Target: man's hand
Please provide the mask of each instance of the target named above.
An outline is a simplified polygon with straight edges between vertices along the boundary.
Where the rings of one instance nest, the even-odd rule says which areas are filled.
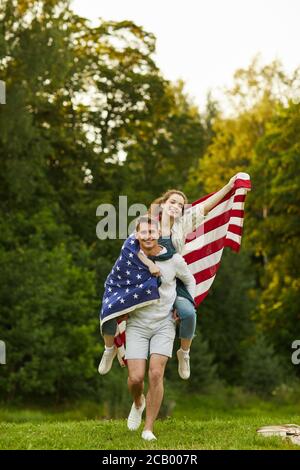
[[[118,317],[118,321],[126,321],[128,318],[128,314],[124,314],[124,315]]]

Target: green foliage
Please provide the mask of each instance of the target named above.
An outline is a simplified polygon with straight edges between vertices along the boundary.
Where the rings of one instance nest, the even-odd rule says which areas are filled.
[[[266,338],[261,334],[257,334],[253,343],[249,345],[248,349],[245,352],[243,358],[243,363],[242,382],[245,387],[251,391],[255,391],[260,394],[269,394],[280,384],[284,381],[286,374],[278,356],[275,353],[273,346],[267,343]]]
[[[254,168],[254,176],[258,182],[257,195],[255,203],[255,208],[261,207],[263,215],[251,221],[251,228],[258,222],[256,229],[252,231],[251,241],[257,248],[257,252],[264,258],[264,269],[261,283],[263,290],[260,303],[256,312],[257,318],[265,332],[271,337],[279,351],[289,360],[292,342],[300,336],[299,318],[300,266],[299,247],[298,243],[300,232],[299,212],[300,168],[300,105],[291,102],[288,107],[278,106],[276,115],[268,124],[265,135],[259,140],[256,149],[257,156]]]
[[[47,233],[37,233],[30,236],[30,243],[26,246],[19,246],[15,250],[1,251],[1,277],[0,300],[2,307],[0,321],[1,331],[7,344],[7,366],[1,371],[0,384],[3,396],[14,400],[20,397],[51,396],[58,400],[89,392],[94,381],[95,371],[94,357],[97,350],[95,342],[98,324],[95,314],[98,303],[95,294],[94,274],[85,267],[77,266],[61,238],[50,250],[45,241]]]
[[[250,268],[251,264],[248,255],[241,251],[239,254],[228,252],[223,253],[222,265],[219,270],[213,284],[207,297],[199,309],[199,323],[202,334],[209,341],[209,350],[214,354],[218,367],[218,371],[220,378],[232,384],[237,383],[241,372],[242,366],[241,362],[245,346],[244,344],[246,339],[253,330],[253,323],[250,318],[251,312],[255,304],[255,299],[251,298],[251,290],[254,286],[255,282],[254,275]]]
[[[188,390],[194,393],[200,393],[206,390],[217,381],[217,367],[215,363],[215,358],[209,348],[208,340],[205,340],[200,327],[198,326],[196,333],[191,349],[191,376],[187,384]]]

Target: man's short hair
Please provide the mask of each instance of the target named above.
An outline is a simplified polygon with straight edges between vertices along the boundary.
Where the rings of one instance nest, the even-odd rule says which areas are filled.
[[[146,223],[149,225],[154,225],[159,231],[160,226],[159,221],[155,219],[149,215],[145,214],[147,215],[140,216],[136,224],[136,231],[139,231],[141,222],[142,223]]]

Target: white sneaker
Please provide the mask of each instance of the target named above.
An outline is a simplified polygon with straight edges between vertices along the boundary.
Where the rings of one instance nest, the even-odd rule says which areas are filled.
[[[182,379],[187,380],[190,376],[190,360],[189,353],[184,351],[180,348],[177,352],[178,364],[178,371],[179,375]]]
[[[145,440],[148,441],[157,440],[157,439],[153,433],[151,432],[153,431],[148,430],[144,430],[142,433],[141,437]]]
[[[105,350],[103,354],[100,362],[98,367],[98,371],[100,375],[104,375],[108,373],[110,370],[112,366],[113,361],[117,353],[117,351],[115,347],[113,350]]]
[[[142,403],[141,407],[137,408],[134,402],[133,403],[127,421],[127,425],[128,429],[133,431],[138,429],[141,423],[142,419],[142,414],[144,410],[146,405],[146,401],[144,395],[142,395]]]

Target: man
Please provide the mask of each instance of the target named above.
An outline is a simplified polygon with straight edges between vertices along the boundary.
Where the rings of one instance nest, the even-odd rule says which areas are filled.
[[[145,426],[141,437],[146,440],[155,440],[156,438],[153,432],[153,427],[161,406],[164,390],[163,383],[165,368],[169,357],[172,357],[172,353],[175,334],[175,320],[173,316],[173,306],[176,296],[176,276],[183,281],[192,297],[195,295],[195,280],[182,256],[176,253],[169,259],[156,262],[161,274],[161,284],[159,288],[159,298],[158,302],[138,308],[131,312],[126,324],[126,356],[128,368],[128,388],[133,398],[133,402],[127,422],[129,430],[137,430],[141,423],[143,412],[146,406],[146,417]],[[136,237],[139,243],[141,251],[147,256],[155,256],[162,255],[168,251],[157,243],[160,235],[158,222],[147,216],[141,216],[136,227]],[[146,399],[143,393],[147,359],[149,355],[149,385]]]

